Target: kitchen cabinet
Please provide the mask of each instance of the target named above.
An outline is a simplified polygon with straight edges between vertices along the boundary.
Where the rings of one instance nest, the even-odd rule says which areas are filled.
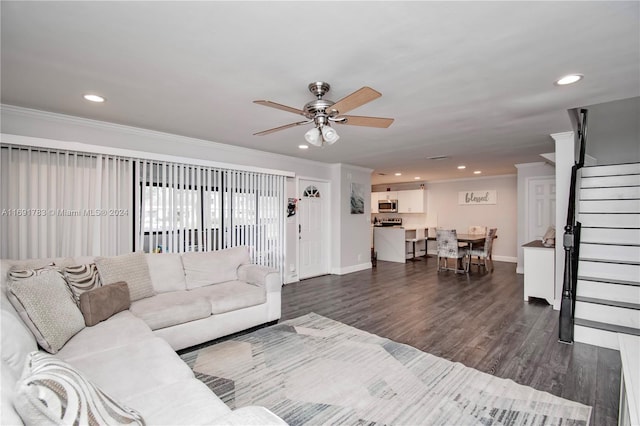
[[[398,198],[398,191],[385,191],[383,192],[377,192],[378,196],[378,200],[397,200]]]
[[[379,195],[383,193],[379,192],[372,192],[371,195],[371,214],[375,214],[379,213],[378,206]]]
[[[424,190],[404,190],[400,191],[397,191],[398,209],[398,213],[424,213]]]

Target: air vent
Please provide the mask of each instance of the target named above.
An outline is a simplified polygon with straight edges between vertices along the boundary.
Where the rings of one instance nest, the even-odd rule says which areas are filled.
[[[449,157],[445,155],[442,155],[438,156],[428,157],[428,159],[433,160],[443,160],[448,158]]]
[[[378,175],[382,176],[386,176],[388,174],[384,173],[378,173]]]

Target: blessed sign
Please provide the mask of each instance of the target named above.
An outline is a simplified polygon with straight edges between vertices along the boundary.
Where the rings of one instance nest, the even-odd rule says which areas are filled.
[[[493,204],[497,204],[497,190],[475,190],[473,191],[463,191],[459,192],[459,201],[458,199],[460,205],[474,205]]]

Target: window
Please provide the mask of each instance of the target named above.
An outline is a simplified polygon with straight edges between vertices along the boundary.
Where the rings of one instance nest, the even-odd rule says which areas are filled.
[[[258,173],[210,168],[177,164],[140,161],[138,165],[140,180],[140,212],[137,248],[149,252],[179,252],[216,250],[243,245],[249,246],[253,262],[280,269],[283,257],[284,177]]]

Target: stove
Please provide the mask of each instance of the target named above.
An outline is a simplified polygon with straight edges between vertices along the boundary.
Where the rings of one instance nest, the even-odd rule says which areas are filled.
[[[379,226],[402,226],[402,218],[382,218],[379,222]]]

